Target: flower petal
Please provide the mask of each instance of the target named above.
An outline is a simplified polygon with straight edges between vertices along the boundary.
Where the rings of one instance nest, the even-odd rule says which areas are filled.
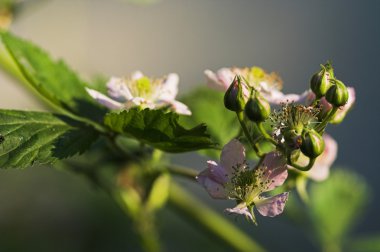
[[[296,94],[284,94],[280,91],[275,89],[273,89],[268,92],[263,92],[261,93],[264,98],[270,103],[272,104],[279,105],[282,103],[300,102],[301,101],[305,99],[309,93],[310,92],[306,91],[300,95]]]
[[[249,210],[245,203],[242,203],[233,208],[229,208],[225,209],[225,211],[230,213],[243,215],[247,218],[251,220],[252,222],[256,223],[255,217],[252,214]]]
[[[308,177],[316,181],[322,181],[326,179],[329,175],[329,171],[331,166],[335,160],[337,155],[338,150],[338,146],[336,141],[333,138],[326,134],[324,134],[323,137],[325,143],[325,147],[324,151],[316,160],[314,165],[309,171],[305,173]]]
[[[144,77],[143,73],[140,71],[136,71],[131,74],[131,79],[133,80],[137,80],[142,78],[143,77]]]
[[[260,214],[264,216],[273,217],[278,215],[282,213],[284,209],[286,201],[287,201],[289,192],[285,192],[272,197],[271,197],[260,200],[260,202],[255,203],[257,209]]]
[[[163,82],[160,88],[160,90],[158,90],[159,93],[157,97],[157,100],[162,100],[173,101],[177,95],[178,94],[178,90],[179,76],[175,73],[170,73]]]
[[[224,187],[224,183],[228,182],[227,181],[227,178],[225,170],[215,162],[213,161],[207,161],[208,167],[199,174],[196,178],[196,179],[206,190],[212,198],[219,199],[227,199],[228,197],[227,193]]]
[[[90,96],[94,98],[96,101],[110,109],[120,109],[124,107],[124,104],[118,102],[112,99],[97,91],[92,89],[86,88],[86,90]]]
[[[192,113],[189,108],[185,104],[175,100],[174,100],[170,102],[171,106],[171,109],[177,113],[179,114],[186,115],[191,115]]]
[[[226,171],[229,177],[230,177],[235,170],[237,168],[244,167],[241,165],[245,164],[245,149],[243,145],[237,140],[233,139],[223,147],[221,155],[221,165]]]
[[[113,77],[108,81],[107,86],[109,96],[116,100],[120,102],[125,102],[133,98],[133,97],[129,89],[123,79],[114,77]]]
[[[262,178],[261,179],[265,187],[261,190],[265,191],[263,192],[272,190],[277,187],[282,185],[286,179],[288,175],[286,161],[284,157],[278,152],[271,152],[267,154],[266,155],[262,163],[259,168],[259,169],[263,169],[264,173]]]
[[[226,91],[232,82],[235,76],[235,75],[231,70],[230,68],[221,68],[215,74],[213,71],[209,70],[205,70],[204,73],[206,75],[207,79],[207,84],[211,87],[215,88],[222,91]]]

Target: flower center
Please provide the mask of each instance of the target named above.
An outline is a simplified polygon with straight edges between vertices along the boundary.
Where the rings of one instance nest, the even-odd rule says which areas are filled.
[[[297,134],[301,134],[301,133],[304,128],[314,128],[317,122],[318,124],[317,116],[320,111],[320,108],[310,107],[312,106],[306,107],[307,106],[291,103],[282,104],[282,109],[273,112],[271,116],[272,125],[275,130],[279,130],[282,134],[284,130],[295,130]]]

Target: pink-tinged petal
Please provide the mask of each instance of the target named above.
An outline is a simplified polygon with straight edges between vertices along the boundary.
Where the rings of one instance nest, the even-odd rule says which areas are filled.
[[[120,109],[124,107],[124,104],[118,102],[112,99],[97,91],[92,89],[86,88],[86,90],[90,96],[96,100],[96,101],[110,109]]]
[[[286,161],[284,157],[278,152],[271,152],[267,154],[266,155],[262,163],[259,168],[263,170],[264,172],[262,178],[260,179],[263,183],[265,187],[261,189],[264,191],[268,191],[272,190],[277,187],[282,185],[286,179],[288,175]]]
[[[228,208],[224,210],[227,212],[233,214],[237,214],[242,215],[249,219],[253,222],[256,223],[255,217],[254,217],[245,204],[246,203],[242,203],[233,208]]]
[[[217,71],[217,77],[219,81],[223,86],[225,90],[227,90],[229,86],[230,86],[236,75],[235,73],[230,70],[232,69],[226,68],[222,68]]]
[[[110,97],[120,102],[125,102],[133,98],[133,97],[129,89],[123,79],[119,78],[112,77],[108,82],[107,85],[108,93]]]
[[[270,103],[273,104],[278,105],[282,103],[300,102],[304,100],[305,100],[309,93],[310,92],[306,91],[300,95],[296,94],[284,94],[280,91],[275,89],[273,89],[268,92],[263,92],[261,93],[264,98]]]
[[[323,153],[317,158],[315,163],[314,165],[306,174],[308,177],[316,181],[322,181],[326,179],[329,175],[329,171],[331,166],[335,160],[337,155],[338,150],[338,146],[336,141],[331,137],[329,135],[325,134],[323,137],[325,144],[325,148]]]
[[[170,103],[171,105],[171,109],[177,113],[179,114],[186,115],[191,115],[192,113],[188,107],[184,104],[178,101],[174,100]]]
[[[206,75],[207,79],[207,84],[211,87],[217,89],[221,91],[226,91],[232,82],[235,76],[235,74],[228,68],[221,68],[215,74],[213,71],[209,70],[205,70],[204,73]]]
[[[348,89],[349,97],[347,103],[343,106],[339,108],[331,123],[340,123],[344,118],[347,113],[353,106],[355,102],[356,98],[356,96],[354,88],[350,87],[346,88]]]
[[[243,168],[245,163],[246,163],[245,156],[245,149],[243,145],[237,140],[233,139],[223,147],[220,160],[221,160],[221,165],[226,171],[229,177],[230,177],[235,170],[241,168],[239,169]]]
[[[284,209],[286,202],[288,198],[288,192],[285,192],[278,195],[260,200],[259,202],[255,203],[255,205],[259,213],[264,216],[270,217],[274,217],[282,213]]]
[[[177,74],[173,73],[170,73],[163,82],[160,90],[159,91],[158,100],[162,100],[173,101],[177,95],[178,91],[179,76]]]
[[[137,80],[142,78],[143,77],[144,77],[143,73],[140,71],[136,71],[131,74],[131,79],[133,80]]]
[[[212,198],[219,199],[227,199],[228,197],[227,193],[224,187],[224,183],[228,181],[227,180],[226,174],[223,168],[219,166],[216,162],[212,161],[207,161],[208,167],[199,174],[196,178],[199,183],[203,186]]]

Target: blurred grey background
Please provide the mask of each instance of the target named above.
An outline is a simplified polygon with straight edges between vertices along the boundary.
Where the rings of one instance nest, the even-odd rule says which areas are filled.
[[[337,77],[349,86],[355,87],[357,95],[356,107],[339,127],[329,126],[328,130],[339,143],[339,155],[335,165],[356,171],[364,176],[373,191],[371,205],[355,230],[358,234],[379,233],[380,227],[380,184],[379,125],[379,99],[380,87],[377,74],[380,69],[380,2],[375,0],[359,1],[336,0],[332,1],[314,1],[192,0],[159,0],[150,5],[118,0],[30,0],[22,4],[10,29],[16,34],[29,39],[44,48],[56,57],[62,58],[88,81],[97,74],[120,76],[127,75],[135,70],[141,70],[149,76],[159,76],[171,72],[177,72],[181,79],[180,84],[181,94],[206,81],[202,73],[206,68],[214,70],[226,66],[260,66],[269,71],[277,71],[284,79],[284,92],[301,93],[307,88],[311,75],[319,69],[319,64],[332,60]],[[67,173],[45,168],[32,168],[26,171],[0,171],[0,233],[4,251],[22,251],[22,245],[41,251],[49,251],[49,244],[41,244],[35,238],[57,233],[49,242],[59,251],[123,251],[127,248],[133,252],[135,248],[126,228],[129,224],[117,221],[120,214],[108,204],[108,199],[91,190],[90,186]],[[280,218],[259,221],[261,225],[257,228],[241,221],[237,223],[272,250],[312,251],[316,249],[306,238],[305,234]],[[0,108],[41,110],[40,104],[36,98],[30,96],[27,89],[18,84],[4,72],[0,72]],[[169,250],[187,242],[186,236],[194,237],[193,247],[202,249],[212,245],[185,222],[180,220],[169,212],[164,212],[161,217],[169,219],[161,228]],[[204,158],[199,158],[190,165],[201,170],[204,166]],[[193,190],[207,202],[211,202],[200,188],[193,186]],[[189,163],[192,155],[180,155],[176,162]],[[217,202],[215,206],[221,213],[226,204]],[[179,228],[185,237],[171,231]],[[185,251],[192,251],[192,246],[181,249]],[[294,244],[300,245],[295,250]]]

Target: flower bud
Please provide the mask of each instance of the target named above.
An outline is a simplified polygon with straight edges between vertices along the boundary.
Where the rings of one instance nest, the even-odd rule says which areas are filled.
[[[240,112],[244,110],[245,103],[243,95],[241,80],[239,76],[236,76],[231,84],[227,90],[224,97],[224,104],[227,109],[236,112]]]
[[[330,76],[329,72],[324,68],[321,69],[321,70],[313,75],[310,81],[310,87],[316,96],[317,99],[323,97],[326,93],[328,89],[331,85],[329,80]]]
[[[251,94],[251,96],[248,101],[245,107],[245,113],[248,118],[252,121],[257,122],[262,122],[266,120],[269,116],[271,112],[270,104],[262,96],[257,93],[259,92],[255,92],[255,94]]]
[[[339,107],[344,105],[347,103],[349,96],[347,88],[344,84],[344,83],[338,80],[334,80],[334,85],[331,86],[328,90],[326,94],[326,100],[331,104],[336,107]]]
[[[314,129],[309,130],[305,129],[302,134],[302,139],[301,150],[304,155],[310,158],[315,158],[319,156],[323,151],[325,146],[324,141],[321,135],[317,133]]]

